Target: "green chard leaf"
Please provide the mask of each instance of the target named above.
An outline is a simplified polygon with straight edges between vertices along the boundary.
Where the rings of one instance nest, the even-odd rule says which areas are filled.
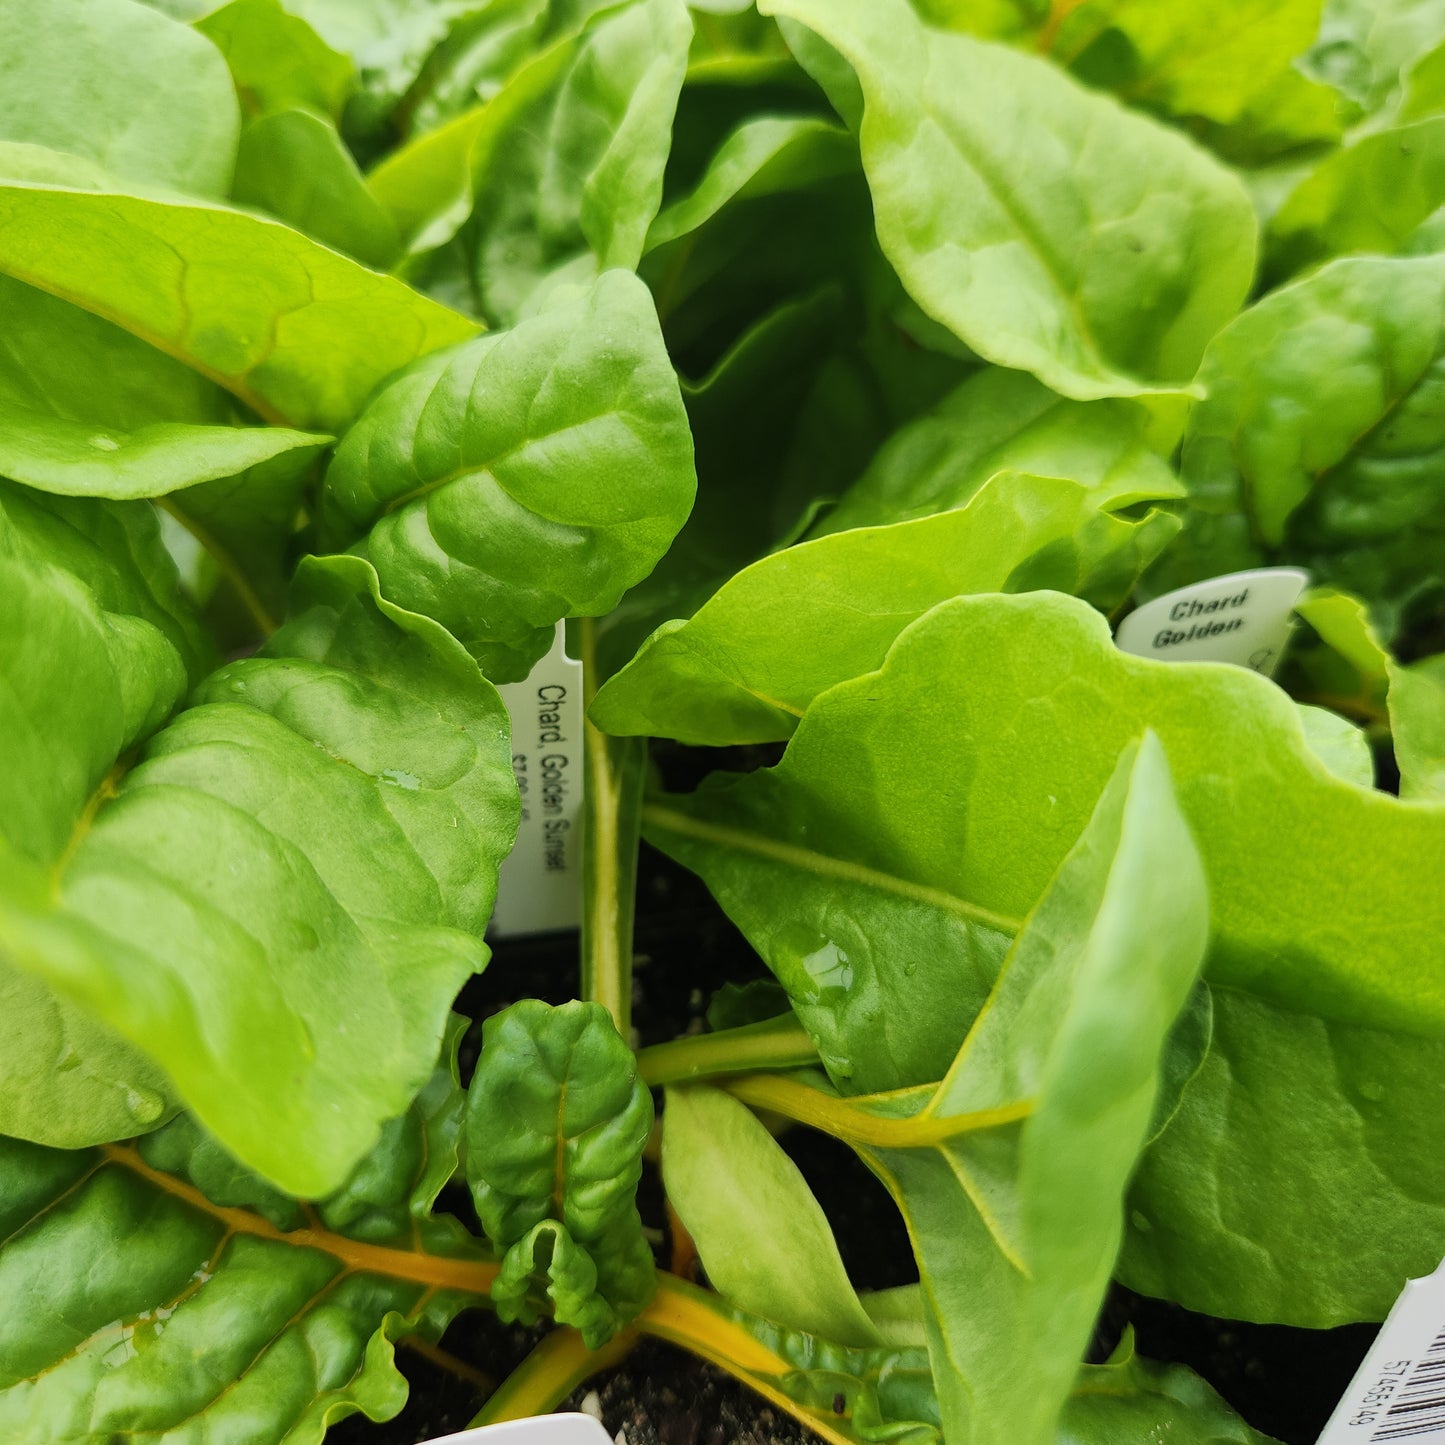
[[[7,959],[101,1021],[160,1065],[178,1095],[233,1154],[286,1190],[312,1196],[333,1188],[422,1084],[457,986],[488,958],[480,938],[518,817],[504,707],[468,657],[439,626],[380,600],[374,571],[358,558],[303,563],[290,619],[259,655],[223,666],[194,692],[190,705],[130,760],[139,728],[117,726],[116,712],[142,701],[108,649],[91,593],[71,585],[65,607],[49,609],[32,637],[55,681],[37,686],[31,653],[18,655],[17,695],[64,700],[85,676],[85,708],[120,694],[99,717],[80,717],[22,773],[37,823],[9,840],[0,901],[0,944]],[[103,1115],[33,1129],[40,1142],[108,1139],[137,1131]],[[161,691],[145,717],[154,728],[171,693]]]
[[[473,151],[474,212],[466,236],[482,313],[497,323],[513,321],[554,272],[585,281],[601,269],[636,268],[662,197],[663,173],[670,147],[672,122],[693,28],[682,0],[638,0],[599,15],[553,64],[549,86],[536,88],[524,72],[512,82],[532,92],[482,156]]]
[[[1210,347],[1199,375],[1209,394],[1191,413],[1184,442],[1183,473],[1193,503],[1181,540],[1154,575],[1158,589],[1264,562],[1291,562],[1312,569],[1318,580],[1357,593],[1371,603],[1386,635],[1393,633],[1402,607],[1414,597],[1445,586],[1439,560],[1445,525],[1445,490],[1439,478],[1445,427],[1438,401],[1445,358],[1445,257],[1345,259],[1270,294],[1221,332]]]
[[[864,473],[813,529],[814,535],[926,516],[966,503],[992,474],[1007,470],[1070,478],[1088,487],[1100,506],[1124,506],[1136,501],[1180,495],[1181,487],[1168,465],[1150,445],[1150,416],[1140,404],[1119,400],[1084,403],[1060,397],[1024,373],[988,368],[963,382],[923,416],[901,428],[884,443]]]
[[[768,0],[763,10],[800,22],[839,50],[856,72],[865,101],[860,137],[882,248],[917,303],[981,355],[1004,366],[1031,371],[1056,391],[1082,399],[1187,390],[1205,344],[1244,300],[1254,266],[1255,222],[1247,195],[1236,178],[1180,136],[1085,89],[1046,62],[1010,49],[924,26],[904,0]]]
[[[0,1428],[14,1445],[107,1445],[119,1437],[149,1442],[200,1431],[206,1437],[319,1445],[328,1425],[354,1413],[387,1420],[405,1404],[408,1385],[393,1361],[394,1342],[409,1335],[433,1343],[460,1309],[484,1298],[497,1268],[468,1243],[456,1222],[429,1216],[445,1167],[454,1164],[461,1098],[454,1073],[458,1028],[452,1027],[444,1061],[409,1112],[386,1124],[381,1141],[337,1193],[307,1209],[238,1166],[185,1116],[136,1146],[116,1145],[71,1153],[0,1139],[0,1278],[9,1298],[31,1301],[0,1325]]]
[[[338,118],[354,85],[354,68],[349,58],[329,47],[309,24],[283,7],[281,0],[230,0],[194,21],[195,28],[210,39],[224,56],[246,111],[261,114],[293,107],[304,107]]]
[[[667,1197],[695,1242],[711,1283],[733,1304],[776,1323],[855,1347],[875,1346],[883,1342],[849,1281],[829,1223],[803,1176],[766,1129],[746,1106],[716,1088],[696,1086],[667,1090],[664,1114],[662,1168]]]
[[[1438,1090],[1445,1004],[1433,962],[1441,920],[1413,880],[1445,858],[1445,810],[1358,788],[1332,777],[1308,746],[1296,707],[1275,686],[1239,668],[1141,661],[1117,653],[1099,616],[1071,598],[1041,595],[965,598],[938,606],[900,635],[881,672],[838,685],[813,701],[778,768],[709,782],[645,809],[646,836],[700,874],[786,986],[834,1081],[850,1093],[919,1085],[941,1073],[998,969],[1000,956],[1107,776],[1111,754],[1150,726],[1170,753],[1181,807],[1196,836],[1210,883],[1213,937],[1207,966],[1217,1020],[1224,1004],[1248,1010],[1260,1071],[1307,1072],[1294,1109],[1254,1105],[1224,1025],[1143,1166],[1133,1195],[1124,1280],[1215,1314],[1319,1326],[1381,1315],[1407,1275],[1428,1272],[1445,1246],[1444,1187],[1432,1178],[1445,1148],[1436,1138],[1445,1111],[1421,1102]],[[1358,1081],[1323,1088],[1331,1048],[1354,1050]],[[1258,1190],[1259,1171],[1297,1180],[1289,1190]]]
[[[396,258],[400,245],[393,221],[373,195],[331,121],[307,108],[279,109],[249,122],[241,136],[232,199],[238,204],[263,210],[321,242],[378,269],[385,269]]]
[[[118,180],[146,183],[201,195],[223,196],[230,187],[239,127],[239,108],[225,63],[212,44],[189,27],[133,0],[53,0],[43,6],[8,5],[0,16],[0,140],[40,145],[92,160]]]
[[[201,201],[165,200],[115,191],[81,191],[40,184],[0,180],[0,272],[102,316],[215,381],[268,421],[333,430],[352,420],[377,382],[418,356],[475,334],[475,323],[272,220]]]
[[[773,554],[739,573],[688,621],[667,623],[650,637],[634,660],[602,688],[589,714],[606,732],[670,737],[710,746],[788,738],[813,697],[834,684],[876,668],[902,629],[939,602],[966,593],[1027,590],[1041,586],[1084,592],[1105,584],[1117,601],[1177,529],[1173,519],[1154,513],[1140,523],[1116,518],[1092,504],[1088,491],[1072,481],[1007,472],[992,477],[962,508],[895,524],[828,535]]]
[[[604,614],[656,565],[689,512],[695,485],[687,420],[648,292],[624,272],[608,272],[578,298],[556,305],[515,327],[427,359],[387,385],[344,439],[326,476],[323,516],[333,537],[343,544],[359,533],[388,598],[448,625],[496,681],[521,679],[550,644],[558,618]]]
[[[602,1005],[577,1001],[557,1007],[526,999],[484,1022],[482,1055],[469,1090],[466,1117],[466,1174],[484,1231],[504,1258],[492,1298],[501,1319],[537,1320],[534,1280],[544,1281],[558,1321],[578,1327],[591,1349],[600,1346],[646,1305],[654,1290],[655,1270],[634,1201],[644,1148],[653,1124],[652,1095],[637,1076],[636,1061]]]

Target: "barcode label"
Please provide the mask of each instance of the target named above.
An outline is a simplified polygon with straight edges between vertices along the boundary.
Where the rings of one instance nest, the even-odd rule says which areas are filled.
[[[1444,1263],[1432,1276],[1408,1282],[1322,1435],[1317,1445],[1372,1445],[1376,1442],[1428,1442],[1445,1445],[1445,1267]]]
[[[1405,1379],[1385,1413],[1385,1421],[1370,1437],[1372,1441],[1417,1440],[1435,1436],[1445,1436],[1445,1329],[1442,1329]]]

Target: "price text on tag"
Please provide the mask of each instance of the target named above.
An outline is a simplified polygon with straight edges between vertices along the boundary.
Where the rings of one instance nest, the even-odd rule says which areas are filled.
[[[1445,1267],[1444,1263],[1431,1277],[1409,1281],[1316,1445],[1374,1445],[1378,1442],[1405,1442],[1409,1445],[1438,1445],[1445,1440]]]
[[[502,866],[492,930],[498,936],[521,935],[577,927],[581,919],[581,825],[584,782],[582,664],[566,655],[563,625],[559,622],[553,646],[525,681],[498,688],[511,718],[514,768],[522,809],[516,845]]]
[[[1295,568],[1264,568],[1212,578],[1166,594],[1139,607],[1119,625],[1115,642],[1123,652],[1168,661],[1220,661],[1244,666],[1270,676],[1290,636],[1292,610],[1310,579],[1307,573]]]

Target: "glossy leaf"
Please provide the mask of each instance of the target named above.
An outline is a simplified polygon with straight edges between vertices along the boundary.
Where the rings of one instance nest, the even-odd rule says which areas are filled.
[[[1239,308],[1252,275],[1255,226],[1238,181],[1179,137],[1081,88],[1044,62],[970,37],[931,30],[900,0],[773,0],[764,10],[802,22],[842,52],[858,75],[866,104],[860,137],[883,249],[922,308],[990,361],[1031,372],[1057,391],[1082,398],[1185,389],[1210,336]],[[1115,163],[1121,152],[1132,158],[1126,169]]]
[[[382,1120],[402,1110],[426,1076],[455,989],[488,957],[479,937],[493,902],[497,866],[511,843],[517,809],[503,705],[469,659],[439,627],[378,600],[374,572],[360,559],[332,559],[303,567],[291,620],[258,656],[228,664],[202,683],[187,710],[152,740],[135,766],[116,760],[128,741],[93,725],[71,729],[82,754],[38,757],[26,773],[47,803],[44,832],[6,872],[0,938],[9,957],[103,1021],[160,1063],[179,1095],[231,1152],[285,1189],[314,1195],[332,1188],[374,1141]],[[51,655],[86,656],[61,631]],[[36,635],[37,646],[56,631],[53,619]],[[110,1131],[88,1120],[91,1140]],[[64,789],[49,779],[63,766]]]
[[[14,1445],[103,1445],[121,1435],[149,1441],[200,1430],[206,1437],[319,1442],[328,1424],[358,1411],[377,1421],[394,1416],[406,1400],[407,1383],[393,1362],[393,1343],[408,1334],[433,1342],[462,1305],[484,1296],[496,1268],[481,1258],[440,1258],[425,1247],[466,1255],[455,1232],[426,1217],[437,1185],[422,1131],[435,1127],[408,1116],[389,1125],[382,1144],[322,1213],[344,1215],[337,1202],[385,1177],[387,1206],[404,1224],[377,1243],[377,1209],[362,1217],[359,1231],[340,1223],[327,1228],[220,1156],[203,1165],[204,1146],[185,1119],[147,1140],[143,1153],[123,1145],[69,1154],[11,1140],[0,1141],[0,1273],[9,1297],[32,1302],[7,1316],[0,1381],[0,1425]]]
[[[225,58],[246,110],[262,114],[297,106],[308,107],[333,117],[340,114],[354,81],[352,61],[327,45],[309,24],[283,7],[280,0],[230,0],[196,19],[194,27],[211,40]]]
[[[580,261],[580,279],[610,267],[635,268],[642,255],[647,232],[661,202],[663,173],[671,141],[671,123],[686,64],[692,25],[682,0],[636,0],[601,14],[568,49],[549,84],[515,112],[484,158],[473,154],[475,211],[466,239],[474,259],[474,280],[484,315],[496,322],[513,322],[547,275]]]
[[[1139,404],[1123,401],[1075,402],[1056,395],[1026,374],[990,368],[964,381],[929,412],[890,437],[855,484],[814,529],[815,534],[909,519],[965,505],[992,474],[1007,470],[1070,478],[1088,487],[1100,506],[1118,505],[1176,495],[1181,488],[1168,465],[1149,445],[1149,415]]]
[[[326,517],[343,543],[369,527],[364,546],[391,600],[444,622],[498,681],[521,679],[550,643],[559,617],[603,614],[655,565],[686,517],[695,486],[685,414],[646,288],[627,274],[613,271],[574,300],[414,367],[383,390],[341,444],[326,477]]]
[[[1320,1016],[1303,995],[1294,1007],[1277,1007],[1247,992],[1213,989],[1214,1028],[1209,1055],[1186,1091],[1170,1126],[1145,1154],[1131,1192],[1129,1233],[1118,1269],[1130,1287],[1178,1300],[1192,1309],[1238,1318],[1325,1328],[1360,1319],[1382,1320],[1399,1294],[1402,1279],[1433,1271],[1445,1249],[1445,1156],[1439,1129],[1445,1113],[1445,1043]]]
[[[662,1168],[668,1199],[695,1242],[711,1283],[733,1304],[784,1326],[860,1348],[880,1343],[880,1337],[848,1279],[831,1227],[801,1172],[747,1107],[719,1090],[706,1086],[667,1090],[664,1116]]]
[[[379,380],[419,355],[474,334],[474,324],[384,275],[378,275],[272,220],[210,204],[0,181],[0,271],[109,319],[217,382],[268,420],[331,430],[351,420]]]
[[[0,139],[42,145],[92,160],[118,180],[148,183],[202,195],[223,196],[230,184],[239,127],[239,109],[226,66],[214,47],[190,28],[133,0],[55,0],[42,6],[8,5],[0,16]]]
[[[1383,607],[1388,631],[1402,603],[1440,579],[1437,541],[1445,525],[1445,496],[1438,483],[1438,459],[1445,437],[1436,400],[1445,341],[1445,263],[1438,257],[1342,260],[1265,297],[1214,340],[1200,372],[1209,395],[1190,415],[1182,465],[1194,506],[1175,556],[1161,568],[1160,587],[1267,561],[1289,561],[1313,569],[1318,580],[1346,588]]]
[[[654,1121],[651,1095],[637,1077],[636,1062],[602,1005],[577,1001],[556,1007],[525,999],[484,1023],[482,1057],[469,1089],[466,1123],[466,1175],[483,1228],[504,1259],[493,1301],[504,1318],[537,1319],[528,1299],[529,1280],[542,1276],[562,1322],[576,1324],[594,1349],[641,1309],[652,1293],[654,1270],[635,1202],[643,1151]]]
[[[274,111],[249,123],[241,136],[232,199],[238,204],[265,211],[306,234],[377,269],[386,269],[396,257],[400,243],[393,223],[369,189],[332,123],[307,109],[291,108]]]
[[[777,552],[737,574],[688,621],[664,624],[626,668],[603,687],[590,714],[605,731],[679,738],[692,744],[719,745],[787,738],[814,697],[835,683],[874,669],[904,626],[939,602],[966,593],[1024,590],[1048,585],[1076,593],[1108,584],[1115,595],[1124,593],[1176,529],[1172,520],[1153,513],[1145,522],[1122,521],[1095,507],[1083,486],[1055,478],[1001,472],[986,483],[963,508],[890,526],[841,532]]]
[[[1203,869],[1173,795],[1163,749],[1151,734],[1133,757],[1126,753],[1086,828],[1019,934],[992,995],[942,1083],[910,1121],[945,1128],[955,1119],[961,1132],[933,1144],[862,1151],[893,1192],[907,1219],[922,1271],[929,1339],[946,1438],[1050,1442],[1106,1288],[1123,1227],[1123,1196],[1152,1116],[1163,1044],[1203,961],[1209,914]],[[987,1301],[988,1328],[976,1327],[980,1301]]]

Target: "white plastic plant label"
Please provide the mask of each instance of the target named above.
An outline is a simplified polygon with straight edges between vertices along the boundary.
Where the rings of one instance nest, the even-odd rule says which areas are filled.
[[[1153,599],[1127,616],[1116,631],[1116,645],[1126,653],[1167,661],[1217,661],[1246,666],[1267,676],[1273,673],[1292,630],[1292,610],[1309,581],[1309,574],[1296,568],[1263,568],[1225,575],[1187,586]]]
[[[1445,1440],[1445,1267],[1444,1263],[1433,1275],[1408,1282],[1319,1440],[1317,1445],[1372,1445],[1376,1442],[1405,1442],[1409,1445],[1438,1445]]]
[[[562,1413],[531,1418],[471,1429],[422,1443],[422,1445],[612,1445],[612,1440],[598,1420],[590,1415],[578,1413]]]
[[[501,867],[497,905],[490,930],[498,936],[513,936],[578,927],[581,918],[581,825],[584,782],[582,664],[566,655],[564,625],[559,622],[552,648],[525,681],[498,688],[511,718],[514,771],[520,793],[521,819],[516,845]]]

